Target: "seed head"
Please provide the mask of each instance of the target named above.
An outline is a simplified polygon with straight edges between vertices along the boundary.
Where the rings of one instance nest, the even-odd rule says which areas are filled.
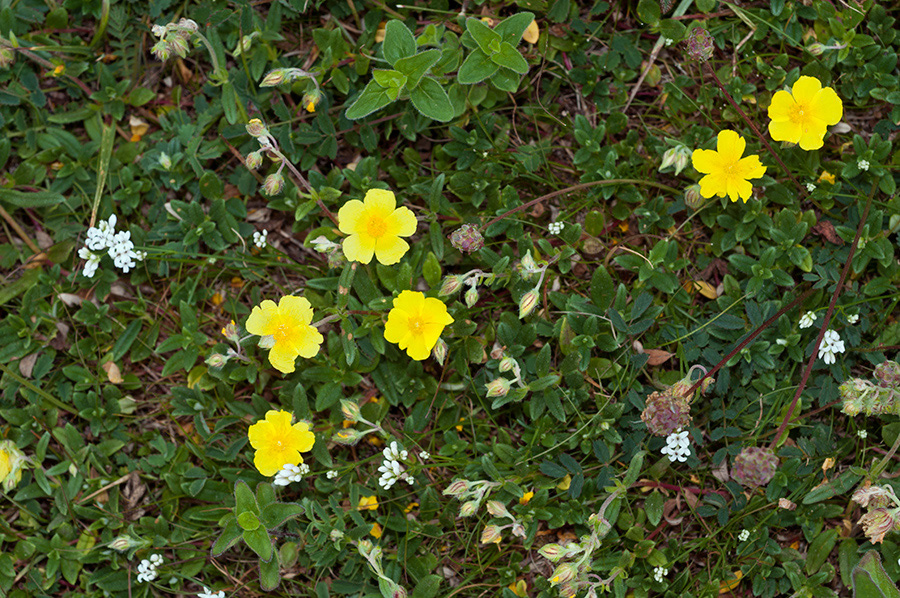
[[[484,245],[484,239],[477,226],[473,224],[465,224],[452,233],[450,237],[451,245],[455,248],[466,253],[472,253],[481,249]]]
[[[692,59],[705,62],[711,58],[714,48],[713,38],[705,29],[698,27],[694,27],[690,32],[686,40],[688,54]]]
[[[770,449],[755,447],[747,447],[734,459],[732,473],[734,479],[746,487],[753,488],[766,485],[773,477],[780,461]]]

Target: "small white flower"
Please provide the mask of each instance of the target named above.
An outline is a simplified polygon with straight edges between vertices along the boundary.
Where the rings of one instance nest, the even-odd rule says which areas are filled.
[[[674,39],[670,38],[665,38],[665,46],[667,47],[671,46],[674,42]]]
[[[159,554],[154,554],[150,556],[150,560],[151,562],[154,566],[158,566],[162,564],[164,560],[162,556]]]
[[[101,251],[110,247],[114,244],[115,228],[117,222],[117,218],[114,213],[107,221],[102,221],[98,222],[96,227],[89,228],[87,232],[86,246],[93,251]]]
[[[158,565],[162,564],[163,560],[161,556],[157,554],[153,554],[149,559],[143,559],[138,566],[138,571],[137,582],[149,582],[154,580],[158,577],[157,568]]]
[[[866,430],[859,430],[858,433],[858,437],[861,439],[866,439],[868,434]]]
[[[858,161],[857,165],[859,169],[863,171],[869,171],[870,163],[866,160],[863,159]]]
[[[738,539],[742,542],[747,541],[750,537],[750,531],[746,529],[744,529],[739,533]]]
[[[283,468],[277,472],[273,481],[273,484],[280,486],[286,486],[293,482],[300,482],[304,473],[299,466],[288,463],[283,466]],[[308,465],[306,469],[308,472]]]
[[[687,457],[691,455],[690,442],[687,431],[683,431],[679,430],[669,435],[666,439],[666,446],[660,452],[667,456],[671,462],[685,462]]]
[[[787,346],[788,342],[786,339],[780,338],[778,339],[776,339],[776,344],[780,346]]]
[[[806,183],[806,188],[809,193],[813,193],[815,191],[816,187],[813,183]]]
[[[551,222],[548,226],[549,232],[554,235],[559,235],[564,228],[565,224],[564,222]]]
[[[260,249],[264,249],[267,245],[267,237],[268,231],[264,229],[263,231],[254,231],[253,236],[253,241],[256,247]]]
[[[197,593],[197,598],[225,598],[225,594],[223,590],[215,593],[211,591],[208,587],[204,586],[203,592]]]
[[[83,271],[83,275],[91,279],[95,274],[99,266],[101,257],[91,251],[86,247],[82,247],[78,253],[79,257],[86,260]]]
[[[334,470],[329,470],[326,474],[327,479],[333,479],[337,477],[338,477],[338,472]]]
[[[431,455],[426,451],[421,451],[419,455],[419,456],[422,461],[426,461],[430,459]]]
[[[661,567],[657,567],[654,569],[653,578],[657,583],[661,583],[668,573],[668,569]]]
[[[835,354],[845,352],[845,347],[844,342],[840,339],[839,335],[836,331],[829,329],[824,336],[818,352],[818,358],[823,359],[827,365],[835,363]]]
[[[814,323],[816,318],[816,314],[811,311],[807,311],[801,318],[799,324],[799,328],[803,329],[811,327]]]
[[[859,314],[852,314],[847,316],[847,320],[850,325],[854,324],[858,322],[859,320]]]

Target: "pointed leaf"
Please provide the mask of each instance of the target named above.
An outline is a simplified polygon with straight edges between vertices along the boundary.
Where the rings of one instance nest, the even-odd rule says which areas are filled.
[[[384,107],[392,102],[392,98],[388,95],[387,90],[373,80],[369,82],[357,100],[346,110],[345,117],[351,120],[362,118]]]
[[[274,553],[271,539],[267,530],[263,527],[259,527],[254,530],[245,530],[243,533],[243,538],[249,547],[259,556],[262,561],[271,561]]]
[[[399,59],[394,65],[396,70],[402,73],[407,77],[406,83],[407,89],[413,89],[418,86],[420,80],[441,57],[441,51],[437,49],[431,49],[409,57]]]
[[[211,555],[214,557],[219,556],[240,540],[243,532],[239,526],[235,517],[230,516],[224,526],[223,532],[215,542],[211,550]]]
[[[883,567],[879,553],[875,550],[869,550],[860,560],[852,572],[854,598],[900,598],[900,593]]]
[[[442,122],[449,122],[453,117],[453,107],[447,94],[437,81],[429,77],[424,77],[418,87],[410,92],[410,99],[416,109],[424,115],[435,120]]]
[[[491,61],[500,66],[505,67],[521,75],[528,73],[528,64],[516,48],[506,42],[500,43],[500,51],[491,56]]]
[[[397,61],[402,58],[411,56],[416,53],[417,47],[413,34],[409,29],[402,21],[394,19],[387,23],[385,29],[385,36],[383,44],[383,53],[385,58],[392,67]]]
[[[465,60],[458,70],[457,79],[460,84],[468,85],[478,83],[490,77],[499,70],[499,66],[490,61],[487,55],[480,50],[474,50]]]
[[[236,515],[246,512],[250,512],[257,515],[259,514],[259,509],[255,497],[246,482],[239,480],[235,485],[235,494],[236,506],[235,511]]]
[[[475,18],[468,18],[466,22],[466,28],[480,49],[486,54],[490,55],[496,50],[492,49],[496,47],[503,41],[501,35],[494,31],[479,19]]]
[[[271,591],[277,588],[281,579],[279,558],[274,558],[268,561],[259,561],[260,575],[260,586],[263,591]]]
[[[519,84],[521,80],[521,76],[515,73],[511,69],[501,67],[490,79],[491,83],[500,90],[509,92],[510,93],[515,93],[518,89]]]
[[[294,503],[271,503],[262,509],[261,519],[262,523],[267,529],[271,530],[278,527],[291,518],[301,515],[306,511],[300,504]]]
[[[503,41],[511,44],[515,46],[519,43],[525,31],[534,19],[534,15],[529,12],[523,12],[509,17],[498,24],[493,30],[501,36]]]

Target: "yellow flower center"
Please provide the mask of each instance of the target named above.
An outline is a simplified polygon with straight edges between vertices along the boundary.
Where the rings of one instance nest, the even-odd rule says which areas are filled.
[[[378,238],[385,234],[387,227],[385,220],[382,217],[373,215],[369,217],[366,226],[366,231],[371,237]]]
[[[420,317],[412,317],[408,319],[410,331],[414,334],[420,334],[424,325]]]
[[[293,335],[293,327],[286,323],[280,323],[277,327],[273,335],[277,342],[282,342],[286,340]]]
[[[808,106],[798,103],[794,107],[793,112],[791,116],[791,120],[797,123],[804,124],[809,120],[810,116],[808,113]]]

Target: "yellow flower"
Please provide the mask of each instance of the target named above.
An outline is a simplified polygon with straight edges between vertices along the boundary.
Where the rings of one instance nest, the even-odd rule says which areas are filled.
[[[256,451],[254,458],[254,464],[262,475],[267,476],[274,475],[283,468],[285,464],[298,465],[304,461],[299,453],[311,450],[315,442],[315,436],[309,429],[308,424],[303,422],[291,425],[292,417],[291,412],[269,410],[264,419],[249,427],[248,436],[251,445]]]
[[[393,301],[393,308],[389,313],[385,327],[384,338],[389,342],[397,344],[401,350],[406,349],[409,357],[415,360],[425,360],[437,342],[445,326],[454,322],[443,302],[435,298],[426,298],[422,292],[404,291]]]
[[[419,506],[419,502],[411,502],[411,503],[407,505],[404,509],[404,513],[408,514],[409,513],[415,508]]]
[[[262,336],[259,345],[270,349],[269,360],[273,367],[284,373],[290,373],[295,370],[294,363],[297,356],[310,358],[316,355],[324,339],[318,331],[310,325],[313,313],[309,300],[301,297],[284,296],[277,305],[269,299],[254,307],[246,323],[246,328],[249,333]]]
[[[527,505],[528,503],[534,495],[534,491],[528,491],[530,492],[525,492],[521,498],[520,496],[519,503],[522,505]]]
[[[791,93],[781,90],[776,92],[768,109],[768,115],[771,120],[768,127],[770,135],[774,140],[798,143],[803,150],[814,150],[822,147],[827,126],[837,124],[842,118],[842,102],[834,90],[828,86],[823,88],[817,79],[807,76],[801,76],[793,86]]]
[[[372,526],[370,534],[377,539],[381,538],[383,531],[381,526],[376,522]]]
[[[348,260],[368,264],[374,255],[382,265],[391,265],[397,263],[410,247],[401,237],[407,237],[415,233],[417,223],[412,211],[405,207],[397,208],[394,192],[377,189],[372,189],[367,192],[363,201],[351,200],[342,206],[338,213],[339,230],[348,236],[343,242],[343,251]]]
[[[818,180],[820,182],[826,182],[830,184],[835,184],[835,175],[827,171],[823,171]]]
[[[358,506],[358,510],[377,510],[378,506],[377,496],[373,495],[368,497],[361,497]]]
[[[695,169],[706,175],[700,181],[701,195],[707,199],[715,195],[723,197],[727,195],[734,203],[740,199],[746,203],[752,192],[752,186],[748,179],[760,178],[766,171],[766,167],[762,165],[757,155],[742,157],[746,144],[745,140],[733,130],[723,130],[717,136],[717,150],[695,150],[692,155],[692,162]]]
[[[18,448],[16,444],[10,440],[0,441],[0,483],[5,492],[10,492],[21,480],[22,474],[22,470],[26,465],[26,457]]]

